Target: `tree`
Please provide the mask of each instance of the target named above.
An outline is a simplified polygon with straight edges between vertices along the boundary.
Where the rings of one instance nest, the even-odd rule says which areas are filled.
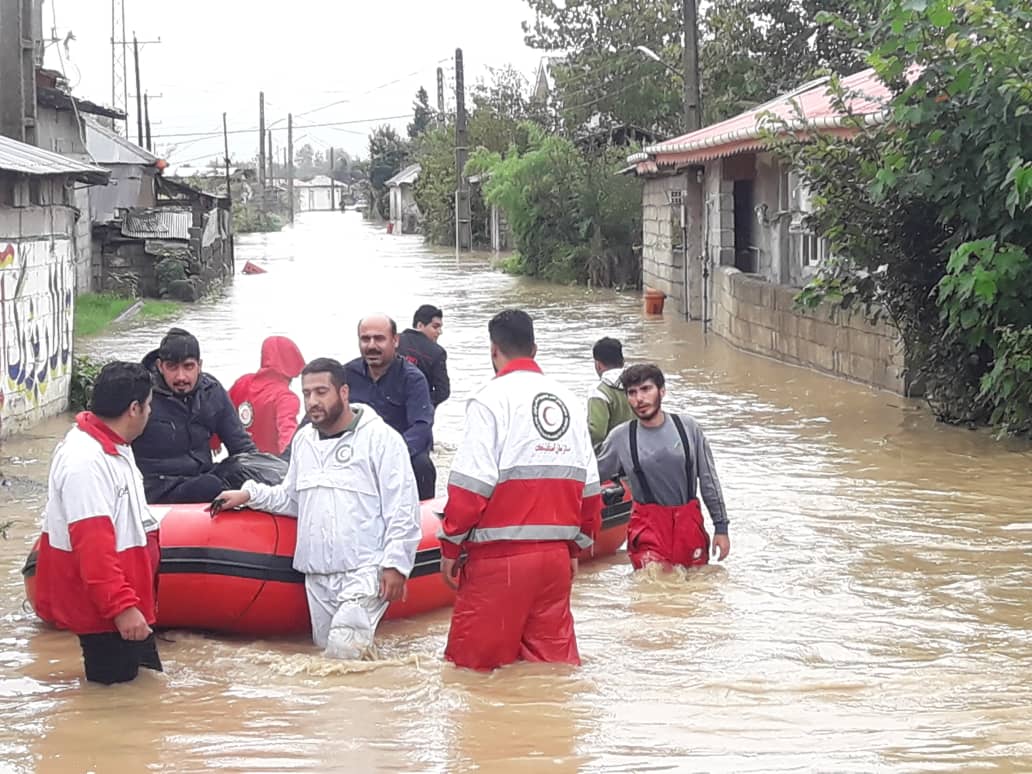
[[[938,417],[951,422],[990,422],[1018,432],[1032,432],[1032,115],[1032,7],[1028,0],[969,0],[960,6],[941,0],[869,0],[868,9],[878,14],[876,23],[862,29],[836,19],[836,26],[870,52],[869,62],[892,91],[888,124],[872,128],[858,119],[854,141],[802,137],[784,150],[815,191],[815,227],[830,239],[834,256],[801,295],[801,303],[866,304],[883,307],[899,330]]]
[[[847,76],[864,68],[863,54],[837,26],[817,21],[821,11],[837,13],[856,26],[867,26],[874,22],[871,10],[860,0],[713,0],[706,13],[700,59],[704,95],[703,100],[707,123],[722,120],[795,88],[826,70]]]
[[[374,199],[373,203],[380,218],[389,218],[389,195],[385,183],[402,169],[407,160],[409,149],[407,144],[390,125],[385,124],[375,128],[369,137],[369,180]]]
[[[310,177],[310,173],[313,168],[314,150],[311,145],[306,143],[295,151],[295,175],[301,178]]]
[[[426,89],[421,86],[417,92],[416,96],[416,100],[413,104],[413,122],[408,125],[407,130],[409,138],[414,140],[424,134],[424,133],[434,120],[435,112],[430,108],[428,95]]]

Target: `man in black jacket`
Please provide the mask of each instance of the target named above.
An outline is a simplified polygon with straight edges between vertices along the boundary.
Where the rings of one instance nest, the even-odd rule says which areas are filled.
[[[152,411],[144,432],[132,445],[137,466],[143,475],[147,503],[157,504],[209,502],[228,487],[226,482],[213,472],[211,438],[217,434],[231,455],[257,451],[226,391],[214,377],[203,372],[198,340],[184,329],[172,328],[162,340],[159,348],[146,356],[142,363],[151,371],[154,382]]]
[[[421,371],[426,378],[430,388],[431,402],[435,408],[450,397],[450,383],[446,362],[446,352],[437,342],[443,330],[443,313],[441,309],[427,304],[419,307],[415,313],[413,321],[413,327],[402,332],[399,338],[398,353]]]

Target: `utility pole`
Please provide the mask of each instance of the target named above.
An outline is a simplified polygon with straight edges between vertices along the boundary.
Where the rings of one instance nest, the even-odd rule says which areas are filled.
[[[336,209],[335,175],[335,169],[334,148],[330,146],[329,153],[330,183],[331,191],[331,211],[335,211]]]
[[[259,187],[264,191],[266,183],[265,146],[265,107],[264,92],[260,92],[259,97],[259,152],[258,175]]]
[[[294,187],[294,162],[293,131],[292,114],[288,114],[288,132],[287,163],[287,192],[289,204],[289,222],[293,225],[295,216]]]
[[[445,121],[444,83],[444,76],[442,67],[437,67],[437,99],[438,123],[443,125]]]
[[[684,103],[686,132],[694,132],[702,127],[698,45],[697,0],[683,0],[683,18],[684,38],[683,53],[684,83]]]
[[[37,35],[34,31],[33,4],[17,0],[0,0],[0,134],[28,144],[36,144],[37,105],[35,52]]]
[[[138,39],[134,31],[133,38],[133,54],[134,60],[137,115],[138,145],[142,147],[144,142],[143,133],[143,116],[141,90]]]
[[[457,48],[455,54],[456,119],[455,140],[456,168],[457,189],[456,196],[456,250],[469,249],[471,245],[471,222],[470,199],[468,180],[465,175],[465,168],[468,157],[468,142],[467,119],[465,109],[463,59],[462,50]]]
[[[150,121],[149,112],[148,94],[144,93],[143,99],[144,109],[145,136],[146,144],[145,146],[148,151],[152,151],[151,125]]]
[[[225,175],[227,190],[227,201],[231,206],[232,202],[230,184],[230,161],[228,145],[227,114],[224,112],[222,117],[223,121],[224,148]]]
[[[111,14],[112,76],[112,107],[127,113],[127,76],[125,28],[125,13],[123,0],[111,0]],[[123,135],[128,139],[128,119],[126,118]]]
[[[267,130],[268,140],[268,175],[267,180],[269,185],[275,186],[275,177],[274,170],[275,160],[274,149],[271,130]]]

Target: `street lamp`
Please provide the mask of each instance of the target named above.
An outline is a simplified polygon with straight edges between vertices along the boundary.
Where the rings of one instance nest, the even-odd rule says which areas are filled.
[[[638,45],[635,49],[648,58],[660,64],[669,71],[679,78],[683,83],[684,79],[684,74],[678,69],[668,64],[655,52],[651,49],[642,45]]]
[[[701,129],[701,100],[699,78],[697,0],[682,0],[683,22],[683,68],[679,70],[663,61],[654,51],[643,45],[636,46],[637,51],[660,64],[667,70],[680,76],[683,88],[684,116],[686,131],[691,132]]]

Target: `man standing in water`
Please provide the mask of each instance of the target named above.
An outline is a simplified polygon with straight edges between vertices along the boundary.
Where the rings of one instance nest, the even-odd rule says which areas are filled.
[[[142,482],[130,443],[142,433],[150,415],[152,387],[150,372],[141,364],[116,362],[105,365],[95,382],[90,412],[82,412],[54,454],[49,475],[49,492],[38,556],[36,607],[40,617],[80,636],[87,681],[109,684],[132,681],[141,667],[161,672],[162,668],[151,627],[155,622],[155,584],[159,561],[158,524],[147,505]]]
[[[435,408],[450,397],[450,381],[447,369],[447,353],[438,342],[443,330],[443,313],[441,309],[425,303],[416,310],[413,320],[414,328],[403,331],[399,338],[399,354],[422,372],[429,384],[432,404]]]
[[[593,446],[597,453],[604,440],[615,427],[634,418],[620,379],[624,366],[624,360],[621,341],[613,338],[605,337],[598,340],[592,349],[596,372],[601,380],[588,399],[588,424]]]
[[[424,500],[434,498],[436,486],[436,470],[430,457],[434,412],[427,380],[417,367],[397,355],[398,339],[397,327],[394,320],[384,315],[376,315],[361,319],[358,328],[361,357],[346,364],[352,400],[372,407],[387,424],[402,435],[408,448],[412,468],[415,475],[420,499]]]
[[[298,521],[294,568],[304,574],[314,642],[331,657],[358,660],[371,649],[376,628],[390,602],[402,598],[422,533],[419,501],[405,443],[370,407],[350,403],[345,369],[338,361],[322,357],[309,363],[302,372],[302,390],[311,424],[299,428],[291,444],[291,459],[284,482],[273,487],[248,480],[242,490],[223,491],[216,502],[218,509],[245,506],[296,517]]]
[[[627,477],[634,501],[628,533],[628,553],[636,570],[656,561],[667,567],[678,565],[688,567],[707,563],[710,546],[696,492],[700,489],[714,525],[713,553],[721,561],[729,554],[728,519],[709,444],[698,424],[689,416],[665,413],[661,407],[666,393],[664,374],[656,365],[633,365],[623,372],[621,381],[636,419],[616,428],[604,442],[599,453],[599,474],[603,480]]]
[[[534,360],[537,351],[531,317],[521,310],[506,310],[490,321],[491,358],[497,376],[478,391],[467,403],[465,434],[452,466],[441,533],[441,569],[445,582],[458,588],[445,657],[460,667],[488,670],[519,660],[580,664],[570,606],[571,586],[581,548],[589,547],[601,524],[601,494],[597,467],[585,420],[570,392],[543,373]]]

